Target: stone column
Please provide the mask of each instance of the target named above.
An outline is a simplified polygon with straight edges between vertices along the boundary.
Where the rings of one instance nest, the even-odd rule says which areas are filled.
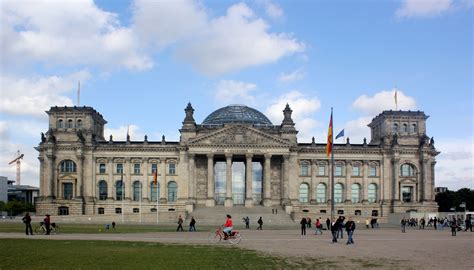
[[[264,157],[265,157],[264,166],[264,177],[263,181],[264,189],[264,198],[263,202],[264,206],[271,206],[272,202],[271,201],[271,161],[272,154],[265,154]]]
[[[160,166],[159,171],[160,175],[159,182],[160,190],[159,194],[160,194],[159,202],[162,203],[166,203],[167,201],[167,194],[166,175],[166,158],[161,158],[160,161]]]
[[[125,158],[124,168],[125,176],[124,174],[125,182],[125,200],[130,200],[132,199],[132,195],[131,170],[131,165],[130,158]]]
[[[233,206],[232,193],[232,154],[227,154],[225,155],[226,159],[226,192],[225,207],[231,207]]]
[[[108,159],[108,168],[107,166],[108,177],[107,184],[108,182],[107,189],[107,199],[115,199],[115,193],[114,195],[115,186],[114,171],[113,162],[113,158],[111,157],[109,158]]]
[[[317,160],[313,159],[312,161],[311,159],[311,181],[309,189],[309,203],[314,204],[316,203],[315,190],[316,192],[316,176],[317,164]]]
[[[144,203],[148,203],[149,202],[150,188],[150,183],[148,175],[149,173],[149,159],[147,158],[142,158],[143,162],[142,181],[141,180],[142,186],[142,190],[143,194],[142,195],[142,199]]]
[[[289,204],[289,155],[283,155],[283,167],[282,165],[283,170],[281,182],[281,198],[282,200],[280,204],[285,205]]]
[[[352,168],[352,164],[350,160],[346,160],[346,165],[345,170],[346,168],[345,177],[345,183],[343,191],[343,202],[346,203],[351,203],[351,182]]]
[[[214,168],[214,161],[213,159],[214,155],[212,154],[207,154],[207,159],[208,157],[207,164],[207,197],[206,206],[209,207],[214,207],[215,205],[215,200],[214,195],[215,191]]]
[[[252,207],[253,205],[253,166],[252,161],[253,155],[251,154],[246,154],[246,193],[245,206],[248,207]]]
[[[195,203],[196,199],[195,192],[196,192],[195,183],[195,154],[189,153],[188,154],[188,169],[189,173],[188,184],[188,202],[191,203]]]
[[[368,169],[369,163],[369,161],[368,160],[364,160],[363,163],[363,179],[362,183],[361,192],[362,202],[365,203],[368,201],[368,185],[369,185],[368,181],[369,167]]]

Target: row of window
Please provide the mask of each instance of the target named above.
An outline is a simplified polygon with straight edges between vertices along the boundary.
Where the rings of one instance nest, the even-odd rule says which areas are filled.
[[[316,193],[316,201],[319,203],[326,203],[328,199],[327,196],[327,186],[323,183],[319,183],[316,188],[315,195]],[[361,185],[356,183],[351,185],[351,199],[352,203],[359,203],[361,200]],[[299,188],[299,201],[302,203],[307,203],[309,200],[309,185],[306,183],[302,183]],[[368,202],[373,203],[377,201],[377,185],[373,183],[368,185],[367,194],[367,198]],[[343,185],[340,183],[336,183],[334,186],[334,203],[343,203]]]
[[[410,124],[410,125],[405,123],[400,126],[399,125],[398,123],[394,123],[392,126],[392,134],[403,133],[409,133],[413,134],[417,133],[417,125],[415,124]]]
[[[135,181],[132,185],[132,201],[139,201],[143,198],[142,185],[140,181]],[[168,198],[168,202],[176,202],[177,196],[178,187],[176,182],[171,181],[167,184]],[[150,192],[149,197],[150,201],[155,202],[159,200],[160,188],[159,182],[155,184],[152,180],[150,183]],[[124,198],[125,186],[123,182],[120,180],[115,182],[115,200],[120,201]],[[104,180],[99,181],[99,200],[106,200],[109,198],[108,189],[108,183]]]
[[[79,129],[83,127],[83,124],[82,119],[77,119],[74,124],[74,120],[70,119],[69,119],[66,121],[62,120],[64,119],[59,119],[57,124],[57,128],[77,128]]]

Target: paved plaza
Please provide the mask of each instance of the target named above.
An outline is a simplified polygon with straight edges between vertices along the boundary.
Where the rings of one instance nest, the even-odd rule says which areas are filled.
[[[284,230],[242,231],[243,240],[237,247],[255,250],[274,255],[307,258],[318,259],[351,268],[351,262],[355,260],[363,260],[375,264],[377,268],[432,269],[473,269],[473,257],[474,233],[468,232],[458,232],[458,236],[452,238],[450,230],[407,230],[407,234],[395,229],[387,229],[369,230],[365,229],[356,230],[354,237],[355,244],[347,246],[345,242],[346,238],[335,244],[331,244],[331,238],[329,232],[325,231],[323,235],[314,235],[311,229],[306,236],[301,236],[298,229],[292,230]],[[27,236],[20,233],[0,233],[0,238],[23,238],[69,240],[97,240],[136,241],[200,245],[209,244],[207,238],[208,232],[157,232],[159,233],[99,234],[65,234],[45,236],[41,235]],[[228,245],[226,242],[221,245]]]

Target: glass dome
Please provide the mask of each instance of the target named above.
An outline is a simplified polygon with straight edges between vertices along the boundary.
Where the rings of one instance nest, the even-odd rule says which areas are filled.
[[[257,110],[244,105],[230,105],[219,109],[215,111],[206,117],[202,124],[205,125],[221,125],[227,123],[243,123],[263,125],[272,125],[271,121],[262,113]]]

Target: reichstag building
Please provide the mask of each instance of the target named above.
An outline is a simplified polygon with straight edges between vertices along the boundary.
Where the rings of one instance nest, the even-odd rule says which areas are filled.
[[[68,215],[106,215],[146,213],[177,213],[186,215],[201,207],[266,207],[279,208],[295,218],[302,215],[326,216],[330,214],[331,192],[333,188],[336,214],[386,217],[391,213],[418,212],[437,212],[437,205],[434,200],[435,158],[439,153],[434,146],[434,141],[426,136],[426,115],[420,111],[384,111],[374,118],[368,126],[371,130],[371,139],[356,144],[349,142],[334,145],[335,167],[334,186],[329,185],[331,165],[325,151],[326,144],[311,142],[298,142],[290,105],[282,109],[282,122],[276,125],[258,110],[242,105],[230,105],[212,112],[199,124],[195,122],[193,105],[187,104],[178,141],[148,141],[147,135],[140,141],[131,141],[129,135],[125,141],[116,141],[112,136],[104,138],[104,126],[107,122],[100,113],[91,107],[52,107],[49,111],[49,130],[41,136],[41,143],[35,148],[39,151],[40,171],[40,195],[36,200],[37,214]]]

